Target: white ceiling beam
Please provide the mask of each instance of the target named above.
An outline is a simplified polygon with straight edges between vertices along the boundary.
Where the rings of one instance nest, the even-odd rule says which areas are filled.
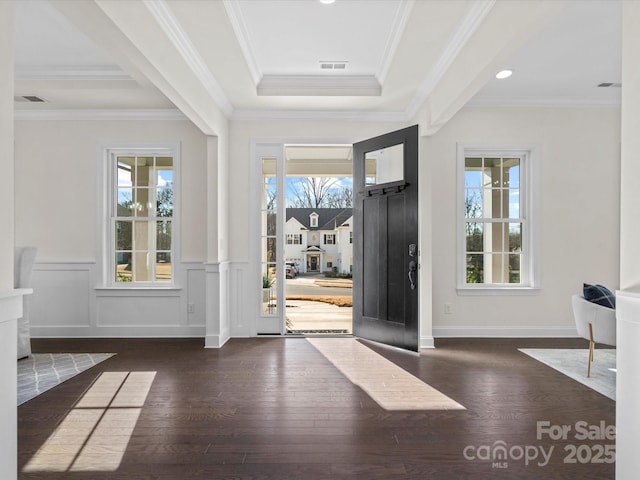
[[[551,17],[559,12],[564,1],[542,2],[534,0],[512,2],[487,0],[473,4],[469,14],[463,21],[459,30],[441,59],[435,66],[432,75],[426,78],[419,91],[418,100],[424,99],[421,105],[414,101],[407,110],[407,114],[420,124],[422,135],[431,135],[436,132],[454,116],[509,60],[512,55],[535,33],[544,26]]]
[[[218,135],[227,129],[227,117],[232,113],[228,109],[230,105],[218,105],[212,94],[211,85],[203,81],[202,73],[198,74],[196,66],[184,58],[175,38],[170,38],[167,25],[162,26],[141,0],[129,0],[125,2],[108,2],[101,0],[88,0],[80,2],[73,0],[51,0],[54,6],[59,10],[86,35],[107,52],[121,68],[142,83],[151,83],[157,88],[204,133],[210,135]]]

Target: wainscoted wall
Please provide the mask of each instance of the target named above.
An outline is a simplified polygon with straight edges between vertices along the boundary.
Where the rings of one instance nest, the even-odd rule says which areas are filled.
[[[248,337],[256,335],[256,318],[259,307],[258,295],[260,295],[259,290],[251,287],[248,262],[230,262],[228,273],[228,298],[230,325],[230,337]],[[259,282],[258,278],[255,283]],[[252,298],[255,294],[256,298]]]
[[[205,337],[205,273],[203,264],[199,262],[183,262],[176,268],[177,288],[157,289],[136,288],[132,289],[101,288],[95,262],[78,263],[35,263],[33,275],[34,293],[32,299],[31,328],[33,337],[139,337],[143,336],[180,337]]]

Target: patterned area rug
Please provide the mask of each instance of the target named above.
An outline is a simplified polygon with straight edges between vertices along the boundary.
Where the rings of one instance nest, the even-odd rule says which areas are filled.
[[[79,354],[63,353],[56,354],[33,354],[29,357],[18,361],[18,393],[17,404],[20,405],[42,393],[109,358],[115,354],[111,353],[83,353]]]
[[[602,394],[613,400],[616,400],[616,349],[596,349],[591,369],[591,376],[587,379],[588,349],[518,349],[522,352]]]

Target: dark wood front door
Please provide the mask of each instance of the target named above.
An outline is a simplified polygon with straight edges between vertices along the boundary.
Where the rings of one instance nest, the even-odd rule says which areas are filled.
[[[418,284],[418,125],[354,144],[354,249],[353,328],[355,336],[414,351],[419,349]]]

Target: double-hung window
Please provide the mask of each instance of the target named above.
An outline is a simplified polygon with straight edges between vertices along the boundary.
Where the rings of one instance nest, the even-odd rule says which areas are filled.
[[[489,291],[514,291],[531,290],[538,286],[538,270],[537,227],[534,222],[536,211],[536,148],[476,148],[468,146],[458,146],[458,182],[459,188],[458,227],[458,289],[463,293]]]
[[[108,150],[109,188],[109,241],[105,242],[108,249],[105,256],[107,263],[107,284],[123,286],[134,285],[159,286],[174,285],[174,263],[176,259],[176,199],[175,190],[178,158],[174,149],[124,150]]]
[[[290,245],[298,245],[302,244],[302,235],[300,234],[287,234],[287,244]]]

